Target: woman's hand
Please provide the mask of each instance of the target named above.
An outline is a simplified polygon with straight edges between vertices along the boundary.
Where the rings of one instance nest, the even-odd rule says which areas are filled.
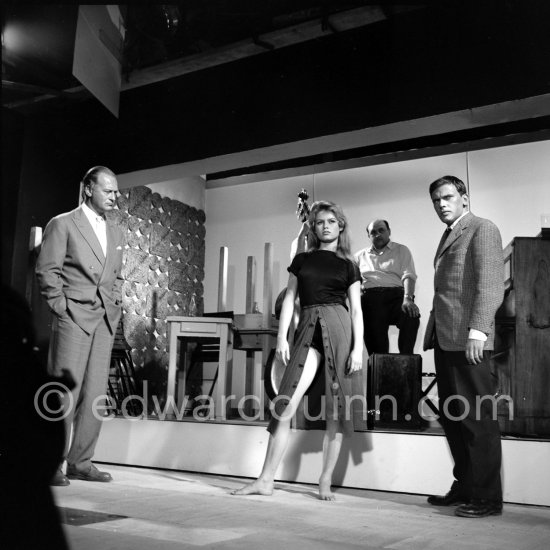
[[[362,350],[360,351],[352,351],[348,359],[347,366],[347,374],[351,374],[360,371],[362,368]]]
[[[289,344],[286,338],[278,338],[277,341],[276,353],[276,357],[285,367],[288,363],[290,356]]]

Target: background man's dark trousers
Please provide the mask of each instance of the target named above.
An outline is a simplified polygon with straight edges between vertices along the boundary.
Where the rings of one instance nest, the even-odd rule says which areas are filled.
[[[393,324],[399,329],[398,346],[399,352],[403,354],[412,354],[416,340],[419,324],[419,318],[408,316],[401,308],[404,296],[404,289],[397,287],[375,287],[364,291],[361,298],[364,327],[364,341],[369,354],[376,353],[388,353],[389,349],[388,329]]]

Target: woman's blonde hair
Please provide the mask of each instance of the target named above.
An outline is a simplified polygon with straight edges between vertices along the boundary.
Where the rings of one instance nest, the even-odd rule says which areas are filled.
[[[318,213],[322,211],[329,211],[335,216],[341,229],[339,236],[336,253],[339,257],[353,261],[355,261],[351,253],[351,243],[347,219],[341,207],[333,202],[327,201],[316,201],[312,206],[308,219],[309,231],[307,238],[308,248],[308,252],[319,249],[320,243],[315,232],[315,221]]]

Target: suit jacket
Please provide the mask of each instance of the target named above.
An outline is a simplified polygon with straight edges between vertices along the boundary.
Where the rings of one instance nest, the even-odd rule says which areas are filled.
[[[492,350],[494,346],[494,317],[504,297],[504,267],[501,237],[498,228],[490,221],[468,213],[457,224],[446,239],[442,238],[435,256],[434,299],[424,338],[424,349],[433,348],[434,330],[437,335],[438,343],[441,349],[449,351],[460,351],[465,349],[470,328],[479,330],[489,335],[484,349]]]
[[[52,219],[45,228],[42,244],[36,267],[36,273],[41,293],[45,298],[52,312],[59,316],[66,314],[87,333],[93,332],[105,313],[111,330],[115,332],[121,313],[121,291],[122,281],[121,274],[124,243],[124,236],[120,228],[111,220],[106,219],[107,237],[107,254],[105,258],[98,239],[90,223],[81,207]]]

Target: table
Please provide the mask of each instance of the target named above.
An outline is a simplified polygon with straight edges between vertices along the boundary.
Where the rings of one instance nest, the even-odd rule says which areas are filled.
[[[263,373],[264,363],[263,358],[265,354],[264,351],[267,345],[268,352],[276,347],[277,330],[272,328],[264,328],[260,326],[254,328],[237,328],[239,343],[235,343],[235,349],[246,351],[245,396],[253,396],[257,398],[256,402],[249,399],[245,402],[244,414],[251,418],[262,412],[265,406],[264,386]],[[260,370],[257,370],[256,360],[256,355],[261,353]],[[239,320],[237,315],[235,321],[238,322]]]
[[[166,319],[169,325],[170,340],[169,345],[169,359],[167,389],[167,403],[176,403],[175,395],[177,371],[179,355],[178,350],[178,338],[219,338],[218,373],[212,394],[214,402],[214,420],[226,420],[228,404],[226,399],[228,395],[227,388],[231,386],[233,349],[233,333],[232,326],[233,320],[229,318],[205,317],[189,317],[171,316]],[[185,384],[187,372],[184,372],[180,382],[183,386],[181,393],[185,396]]]

